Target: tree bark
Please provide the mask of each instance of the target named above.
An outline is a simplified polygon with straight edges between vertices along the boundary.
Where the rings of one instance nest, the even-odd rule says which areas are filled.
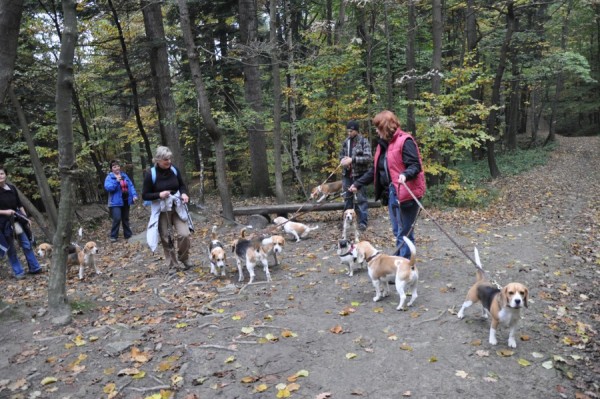
[[[2,105],[11,80],[12,80],[17,52],[19,31],[23,8],[24,0],[2,0],[0,3],[0,105]]]
[[[54,250],[48,288],[48,296],[49,310],[53,317],[53,323],[60,325],[69,323],[71,319],[66,290],[66,273],[67,247],[71,240],[72,222],[74,214],[74,178],[73,173],[76,168],[73,134],[72,117],[73,65],[74,54],[77,40],[76,4],[75,0],[62,0],[64,25],[59,58],[56,91],[56,106],[59,156],[59,171],[61,178],[61,196],[59,205],[58,222],[56,232],[53,239]]]
[[[162,143],[170,148],[173,154],[173,162],[181,171],[183,176],[186,176],[186,170],[179,140],[179,130],[177,125],[176,106],[171,93],[171,81],[166,42],[161,7],[161,2],[156,0],[141,0],[141,5],[143,14],[145,30],[149,46],[149,55],[154,94],[156,100]]]
[[[256,0],[239,0],[239,11],[240,37],[241,43],[245,50],[242,57],[243,73],[245,79],[244,90],[246,102],[254,112],[253,122],[247,129],[250,154],[251,170],[251,183],[248,191],[251,196],[267,196],[272,194],[269,184],[269,175],[267,157],[267,149],[262,118],[263,107],[262,100],[262,92],[259,66],[259,59],[256,48],[258,32]]]
[[[416,20],[416,0],[408,0],[408,27],[406,49],[406,63],[407,74],[410,76],[407,83],[407,90],[406,95],[408,103],[407,110],[407,118],[406,131],[415,133],[416,129],[416,121],[414,100],[416,100],[416,81],[414,76],[416,75],[416,56],[415,52],[416,38],[416,31],[417,27]]]
[[[273,90],[273,144],[275,171],[275,192],[277,203],[280,204],[285,203],[286,199],[283,184],[282,158],[281,121],[281,114],[282,110],[281,101],[281,86],[279,58],[279,49],[277,37],[277,0],[271,0],[269,5],[270,19],[270,31],[271,53],[272,68]]]
[[[442,15],[442,4],[441,0],[432,0],[432,33],[433,43],[432,66],[433,71],[432,82],[432,93],[439,96],[441,87],[442,52],[442,36],[443,32]]]
[[[39,158],[23,109],[11,86],[9,86],[8,90],[10,98],[15,109],[21,126],[22,134],[27,144],[31,160],[32,165],[44,207],[46,211],[47,219],[41,220],[36,217],[36,221],[42,229],[49,240],[51,240],[55,233],[58,218],[58,214],[54,198],[46,177],[42,163]],[[28,208],[28,212],[31,213],[31,208]],[[38,216],[42,215],[38,211]]]
[[[498,64],[492,88],[491,104],[500,107],[500,93],[503,76],[504,71],[506,67],[507,54],[510,46],[515,24],[514,2],[510,0],[507,4],[506,25],[506,30],[504,39],[500,51]],[[498,178],[501,174],[495,159],[495,140],[487,140],[486,145],[489,170],[492,178]],[[494,107],[490,113],[487,120],[487,127],[489,135],[495,138],[497,137],[497,111]]]
[[[223,133],[218,127],[212,116],[210,104],[207,92],[203,82],[198,53],[193,38],[189,16],[189,12],[186,0],[177,0],[180,14],[180,21],[186,47],[191,74],[196,90],[199,112],[206,128],[215,146],[215,168],[218,190],[220,194],[223,217],[230,222],[234,222],[233,208],[226,177],[226,163]]]
[[[137,127],[142,138],[149,162],[151,162],[153,155],[148,136],[145,130],[141,116],[139,104],[139,97],[137,89],[137,81],[134,76],[130,66],[128,52],[120,21],[112,0],[108,0],[107,3],[111,12],[114,22],[118,32],[120,45],[122,50],[123,63],[128,76],[129,85],[132,95],[132,103]],[[146,165],[142,164],[144,170]]]

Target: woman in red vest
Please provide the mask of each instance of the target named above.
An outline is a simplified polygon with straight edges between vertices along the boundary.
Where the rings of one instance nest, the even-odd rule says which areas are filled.
[[[420,152],[413,137],[401,129],[399,120],[392,111],[385,110],[376,115],[373,119],[379,138],[375,154],[373,167],[353,183],[349,190],[353,192],[373,181],[375,189],[375,199],[381,199],[382,204],[388,205],[389,214],[393,232],[396,238],[397,255],[407,258],[410,258],[410,250],[403,242],[402,236],[406,236],[414,243],[414,232],[413,225],[418,214],[419,206],[408,191],[406,185],[419,200],[425,195],[426,187]]]

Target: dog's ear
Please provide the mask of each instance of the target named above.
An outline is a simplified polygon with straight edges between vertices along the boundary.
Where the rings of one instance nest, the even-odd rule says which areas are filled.
[[[528,288],[525,287],[524,290],[525,293],[524,304],[525,307],[528,308],[528,302],[529,292]]]
[[[510,304],[510,299],[508,293],[508,285],[507,285],[503,287],[501,291],[502,298],[504,301],[504,306],[507,306],[507,308]]]

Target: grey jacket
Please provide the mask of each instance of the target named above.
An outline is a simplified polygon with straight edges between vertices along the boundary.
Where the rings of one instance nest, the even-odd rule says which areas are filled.
[[[342,144],[342,145],[339,155],[340,160],[346,156],[350,156],[352,158],[351,177],[354,179],[361,176],[372,166],[373,158],[370,144],[368,140],[360,134],[357,134],[353,139],[347,137]],[[344,167],[343,170],[343,176],[348,176],[348,168]]]

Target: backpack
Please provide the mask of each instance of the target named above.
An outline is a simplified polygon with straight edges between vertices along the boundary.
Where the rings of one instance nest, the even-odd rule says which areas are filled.
[[[152,184],[154,185],[156,181],[156,166],[153,166],[151,169]],[[150,206],[152,203],[152,201],[146,200],[144,200],[143,205],[146,206]],[[176,168],[172,165],[171,164],[170,168],[175,175],[176,176],[177,176],[177,172]]]

